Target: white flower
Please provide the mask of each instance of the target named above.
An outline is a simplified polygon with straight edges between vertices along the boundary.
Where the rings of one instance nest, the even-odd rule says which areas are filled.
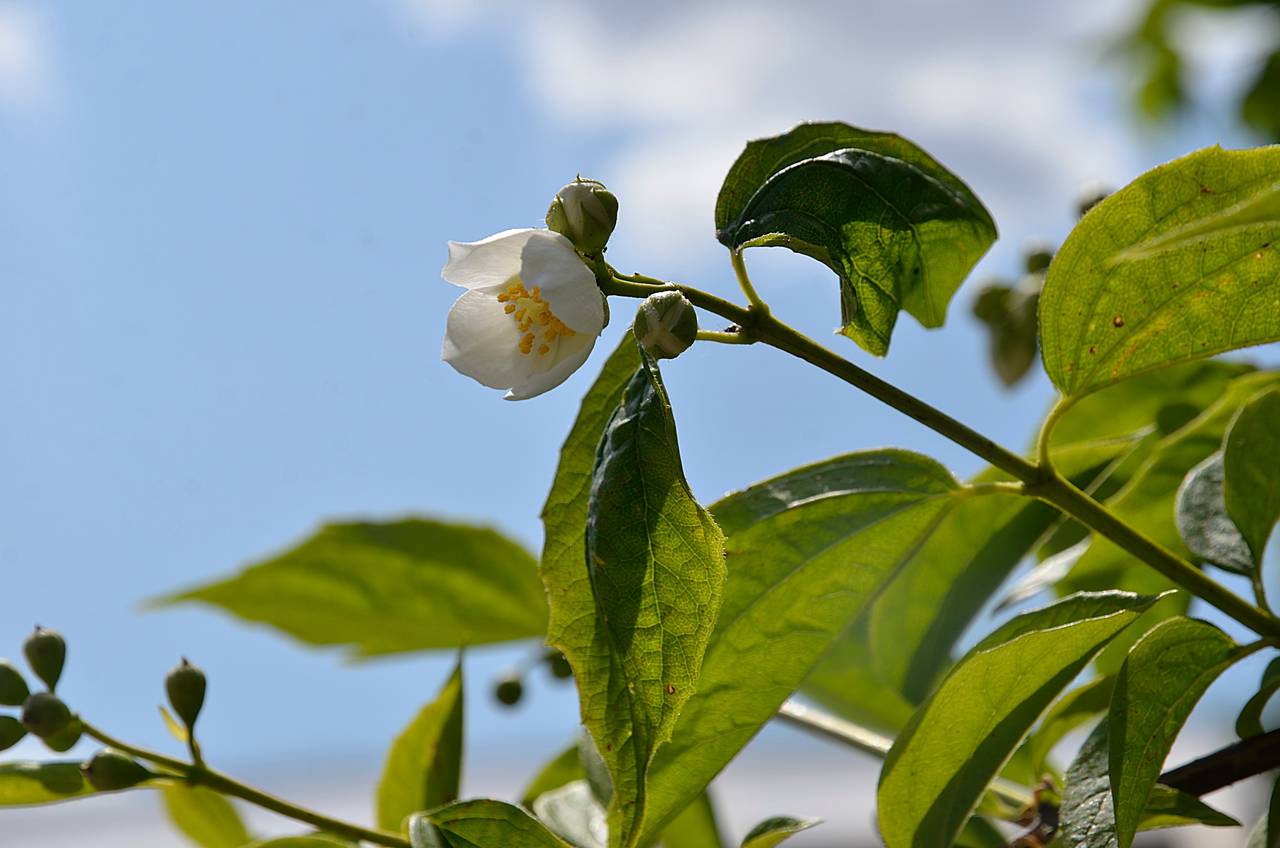
[[[441,357],[461,373],[489,387],[507,389],[507,400],[529,399],[559,385],[586,361],[605,322],[604,299],[592,274],[567,238],[550,230],[522,229],[506,231],[472,243],[449,242],[449,258],[441,274],[446,281],[468,290],[454,304],[449,314]]]

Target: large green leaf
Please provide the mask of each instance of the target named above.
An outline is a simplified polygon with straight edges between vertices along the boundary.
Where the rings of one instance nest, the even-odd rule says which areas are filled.
[[[0,807],[11,806],[32,806],[63,801],[94,794],[95,790],[84,779],[79,762],[46,762],[22,761],[0,764]]]
[[[1280,339],[1280,311],[1275,306],[1280,290],[1280,218],[1229,227],[1206,228],[1192,239],[1173,239],[1156,251],[1125,253],[1176,232],[1186,233],[1274,189],[1280,168],[1280,146],[1228,152],[1215,146],[1155,168],[1107,198],[1086,215],[1068,237],[1050,267],[1040,301],[1041,344],[1047,373],[1066,396],[1080,395],[1122,379],[1179,362]]]
[[[1245,704],[1238,715],[1235,727],[1237,735],[1244,739],[1263,734],[1264,730],[1261,721],[1262,712],[1274,694],[1280,690],[1280,657],[1272,660],[1264,671],[1258,690]]]
[[[599,442],[588,501],[585,544],[586,560],[575,571],[567,560],[544,561],[544,577],[556,617],[548,639],[565,653],[576,673],[583,718],[614,779],[609,824],[612,845],[634,845],[645,810],[646,774],[655,750],[668,739],[680,709],[692,694],[720,604],[724,573],[723,537],[708,513],[696,503],[683,477],[670,407],[655,362],[646,359],[626,386]],[[561,629],[557,623],[568,619],[574,629]]]
[[[241,848],[252,840],[240,816],[230,801],[222,795],[207,788],[174,783],[163,788],[162,795],[166,810],[174,826],[192,842],[202,848]]]
[[[464,698],[461,657],[452,673],[434,701],[424,706],[413,720],[393,742],[377,789],[376,804],[378,825],[386,830],[399,831],[412,813],[441,806],[458,799],[463,751]]]
[[[463,801],[413,816],[410,821],[409,834],[413,848],[567,848],[568,844],[556,836],[541,823],[520,808],[501,801],[485,799]]]
[[[1029,739],[1029,755],[1035,772],[1042,772],[1048,764],[1048,758],[1053,749],[1067,734],[1106,712],[1110,704],[1115,682],[1114,677],[1108,675],[1097,677],[1069,692],[1053,705]]]
[[[1075,595],[1043,609],[1016,616],[979,643],[955,666],[895,740],[881,773],[878,796],[879,829],[889,848],[942,848],[951,845],[989,784],[1038,718],[1103,645],[1129,623],[1154,600],[1123,592]]]
[[[1225,492],[1224,497],[1226,510],[1243,535],[1252,553],[1255,568],[1260,568],[1269,537],[1280,515],[1280,487],[1276,483],[1276,474],[1280,466],[1280,390],[1271,389],[1253,398],[1240,410],[1227,435],[1224,447]]]
[[[714,807],[708,793],[704,791],[664,828],[659,841],[664,848],[723,848],[719,825],[717,821]]]
[[[818,660],[919,543],[960,488],[954,478],[936,462],[905,451],[883,450],[848,455],[791,472],[729,496],[712,507],[727,534],[730,576],[716,632],[705,661],[698,691],[684,709],[671,742],[659,750],[651,771],[645,836],[651,838],[698,794],[776,712]]]
[[[1250,548],[1243,535],[1227,513],[1224,494],[1224,470],[1223,455],[1221,451],[1213,453],[1189,472],[1178,490],[1176,498],[1176,524],[1183,541],[1191,552],[1200,560],[1239,574],[1250,574],[1254,564]]]
[[[1163,622],[1135,645],[1119,672],[1109,714],[1109,765],[1118,848],[1130,848],[1149,797],[1178,732],[1205,689],[1241,655],[1232,640],[1210,623],[1179,617]]]
[[[254,566],[229,579],[188,590],[161,600],[161,604],[197,601],[216,606],[246,620],[267,624],[311,645],[344,645],[357,654],[369,655],[487,643],[539,636],[546,630],[546,603],[533,558],[523,547],[491,529],[419,519],[329,524],[294,549]]]
[[[750,142],[728,173],[716,204],[717,238],[733,251],[753,246],[782,246],[822,261],[840,277],[843,332],[872,354],[886,354],[898,312],[904,309],[928,328],[942,326],[951,296],[996,238],[996,228],[987,210],[964,183],[914,144],[896,135],[864,130],[837,123],[802,124],[786,134]]]

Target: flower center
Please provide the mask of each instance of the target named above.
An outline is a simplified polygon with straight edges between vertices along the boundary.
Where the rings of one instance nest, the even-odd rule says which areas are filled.
[[[530,292],[519,279],[513,279],[497,297],[498,301],[505,304],[504,312],[512,317],[522,334],[519,344],[520,353],[527,355],[534,353],[535,343],[537,355],[542,356],[550,352],[552,342],[559,337],[571,337],[576,333],[553,314],[549,306],[542,298],[540,288],[535,286]]]

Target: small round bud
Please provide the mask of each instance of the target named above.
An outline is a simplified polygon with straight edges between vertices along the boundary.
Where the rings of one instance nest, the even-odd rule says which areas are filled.
[[[545,660],[553,676],[558,679],[567,679],[573,677],[573,671],[571,666],[566,657],[560,651],[553,649],[549,649],[545,656]]]
[[[83,733],[83,725],[74,715],[71,721],[60,730],[42,741],[51,750],[59,753],[68,751],[78,743]]]
[[[193,728],[203,706],[207,685],[206,677],[200,669],[183,658],[180,664],[171,671],[165,682],[168,699],[175,712],[189,730]]]
[[[7,750],[25,737],[27,731],[20,721],[12,716],[0,715],[0,751]]]
[[[1047,271],[1053,256],[1053,252],[1049,246],[1041,243],[1032,243],[1027,246],[1024,256],[1025,267],[1026,273],[1033,274]]]
[[[565,236],[583,253],[598,253],[604,248],[616,225],[618,212],[618,201],[603,184],[597,181],[578,178],[561,189],[552,201],[546,216],[546,223],[548,228]]]
[[[37,625],[34,631],[24,644],[24,653],[33,671],[46,685],[51,693],[55,689],[64,665],[66,653],[66,644],[62,636],[54,631],[45,629]]]
[[[643,348],[656,358],[674,358],[692,345],[696,338],[698,327],[695,309],[680,291],[664,291],[649,296],[638,307],[634,324],[634,334]]]
[[[19,706],[24,703],[30,694],[29,688],[23,676],[13,665],[6,661],[0,661],[0,705],[13,706]]]
[[[1111,192],[1108,188],[1099,184],[1091,184],[1082,189],[1077,199],[1078,209],[1078,214],[1081,218],[1094,207],[1108,196]]]
[[[112,791],[130,788],[156,776],[148,769],[127,755],[112,749],[103,749],[81,766],[81,771],[87,781],[98,791]]]
[[[506,706],[513,706],[521,700],[523,695],[523,684],[519,674],[512,672],[499,679],[494,688],[494,697],[502,704]]]
[[[50,739],[68,726],[72,720],[71,712],[64,702],[50,692],[39,692],[31,695],[24,704],[21,722],[30,733],[42,739]]]

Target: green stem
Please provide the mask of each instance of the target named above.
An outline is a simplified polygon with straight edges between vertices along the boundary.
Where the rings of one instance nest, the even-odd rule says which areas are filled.
[[[612,279],[601,283],[606,294],[640,297],[662,290],[680,290],[691,303],[736,323],[759,341],[797,357],[838,378],[926,426],[1022,482],[1022,492],[1049,503],[1122,548],[1177,585],[1184,588],[1257,633],[1280,638],[1280,620],[1222,586],[1187,561],[1115,516],[1102,505],[1060,476],[1049,463],[1043,466],[1025,459],[927,403],[853,364],[766,312],[747,309],[690,286],[671,283],[640,275],[618,276],[615,272]]]
[[[696,334],[696,340],[735,345],[753,344],[754,340],[749,334],[739,331],[727,332],[698,330]]]
[[[789,699],[781,705],[777,713],[779,719],[807,731],[882,759],[887,755],[893,743],[892,739],[843,719]],[[1019,808],[1027,806],[1031,801],[1030,793],[1004,781],[996,780],[989,787],[990,791],[1006,803]]]
[[[769,308],[756,291],[749,277],[741,251],[730,249],[731,265],[732,265],[740,287],[745,295],[752,310],[768,315]]]
[[[312,826],[320,830],[355,841],[363,841],[393,848],[411,848],[409,841],[400,835],[392,832],[366,828],[322,815],[241,783],[228,776],[202,765],[186,763],[171,757],[123,742],[81,720],[84,733],[111,748],[163,767],[179,775],[192,785],[200,785],[226,795],[232,796]]]
[[[1064,414],[1074,405],[1075,398],[1059,397],[1043,422],[1037,438],[1036,451],[1037,466],[1046,469],[1051,468],[1050,445],[1053,429]]]

